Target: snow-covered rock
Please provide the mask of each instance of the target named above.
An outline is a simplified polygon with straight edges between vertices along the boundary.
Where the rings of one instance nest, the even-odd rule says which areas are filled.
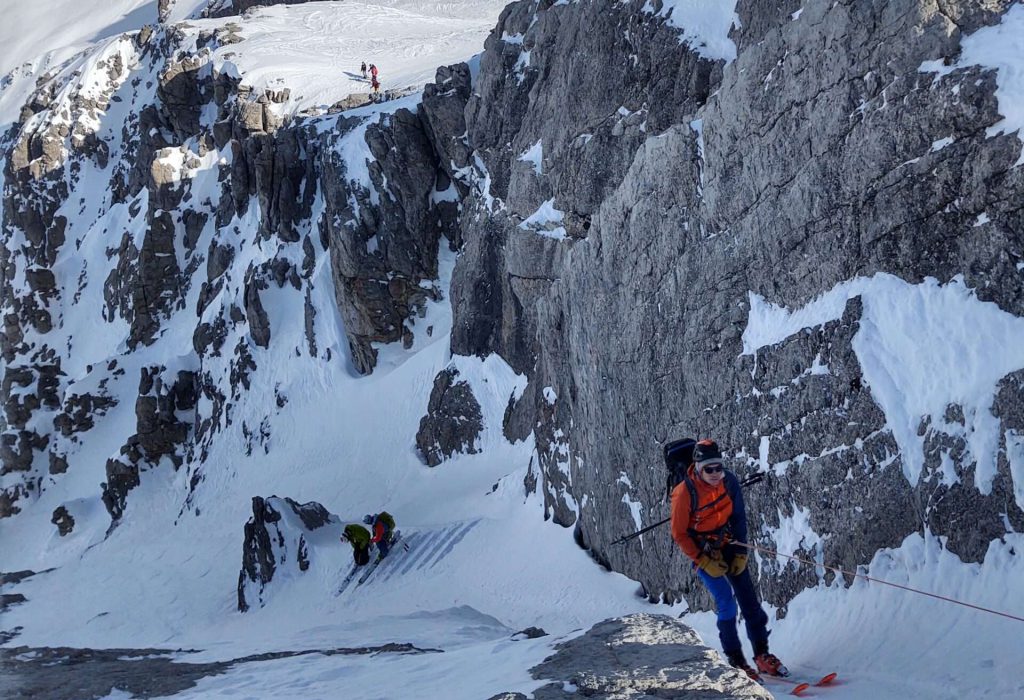
[[[245,525],[244,530],[242,565],[238,578],[238,609],[243,612],[254,606],[263,606],[270,595],[269,588],[273,582],[280,587],[282,581],[303,574],[317,557],[317,549],[324,546],[341,547],[339,540],[344,524],[317,502],[299,504],[292,499],[273,496],[268,498],[252,497],[253,515]]]
[[[682,623],[666,615],[638,614],[600,622],[581,635],[556,645],[556,653],[530,671],[534,678],[546,682],[529,696],[521,693],[506,693],[493,696],[490,700],[553,700],[580,697],[629,700],[653,697],[678,699],[698,697],[734,698],[772,698],[771,693],[751,680],[743,673],[723,663],[716,653],[703,644],[694,631]]]
[[[480,405],[467,381],[457,381],[460,372],[455,368],[448,368],[437,375],[431,393],[426,415],[422,418],[416,438],[417,446],[429,466],[436,466],[457,452],[473,454],[477,452],[478,440],[483,427]]]

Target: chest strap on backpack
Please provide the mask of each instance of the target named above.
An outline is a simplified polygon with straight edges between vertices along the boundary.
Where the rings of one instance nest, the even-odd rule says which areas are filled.
[[[732,539],[731,530],[728,523],[714,530],[708,531],[699,531],[692,527],[687,527],[687,533],[694,541],[700,550],[705,553],[722,548]],[[687,473],[683,479],[690,497],[690,510],[691,516],[715,506],[729,496],[728,489],[720,496],[704,506],[698,507],[698,498],[695,485]]]

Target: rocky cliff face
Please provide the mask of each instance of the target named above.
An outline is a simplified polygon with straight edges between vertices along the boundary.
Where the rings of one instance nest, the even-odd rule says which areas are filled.
[[[1002,21],[1010,1],[778,4],[738,1],[729,53],[691,45],[663,2],[522,0],[506,7],[474,73],[466,64],[442,68],[423,94],[371,119],[342,115],[284,117],[282,92],[253,93],[230,66],[212,61],[209,48],[238,40],[231,24],[214,31],[167,26],[112,40],[101,52],[44,80],[4,142],[2,279],[5,426],[0,516],[9,516],[75,465],[96,420],[126,401],[135,406],[134,423],[110,444],[103,498],[115,523],[147,469],[186,469],[189,495],[206,479],[208,447],[232,424],[240,424],[246,450],[270,449],[272,416],[289,398],[273,388],[274,405],[250,406],[242,399],[260,377],[260,352],[276,344],[273,305],[287,303],[306,330],[295,361],[337,362],[319,339],[334,311],[321,301],[326,287],[341,317],[354,373],[373,372],[381,343],[411,345],[427,301],[441,299],[438,259],[443,237],[459,254],[451,284],[453,354],[501,357],[530,383],[510,398],[502,426],[508,440],[535,439],[536,452],[524,487],[543,493],[547,517],[570,528],[599,561],[641,581],[650,597],[706,605],[667,535],[649,536],[630,549],[608,543],[665,515],[661,444],[681,436],[715,436],[739,471],[766,470],[768,481],[747,495],[752,531],[759,541],[853,568],[912,533],[927,529],[965,560],[978,561],[993,538],[1024,525],[1011,474],[1011,458],[1024,424],[1021,371],[1001,377],[988,425],[998,444],[990,456],[976,450],[979,410],[954,394],[939,413],[915,417],[910,444],[885,412],[879,385],[866,376],[862,346],[887,304],[869,290],[960,284],[1015,318],[1024,315],[1021,140],[1001,131],[995,72],[957,63],[963,36]],[[480,403],[451,366],[439,375],[416,441],[430,465],[478,446]],[[836,289],[850,290],[833,314],[760,343],[745,336],[763,307],[799,308]],[[770,601],[782,606],[816,576],[764,559],[761,581]],[[85,342],[75,314],[89,304],[98,309],[112,342]],[[60,264],[82,249],[99,263],[67,273]]]
[[[1024,223],[1017,204],[1024,186],[1018,135],[985,132],[1000,120],[994,72],[968,66],[937,74],[925,65],[955,65],[963,35],[998,22],[1010,3],[898,3],[879,8],[851,2],[778,5],[740,1],[735,61],[709,61],[678,40],[672,29],[634,4],[594,3],[567,6],[525,2],[509,6],[487,44],[478,85],[465,110],[470,143],[489,180],[486,196],[471,195],[463,221],[464,252],[455,270],[453,352],[499,353],[531,379],[505,426],[512,436],[533,430],[538,450],[537,483],[556,522],[572,526],[600,561],[643,581],[652,597],[699,599],[669,538],[647,537],[642,547],[610,548],[608,542],[666,514],[659,446],[676,436],[713,436],[728,449],[738,470],[771,468],[770,481],[748,493],[755,537],[766,547],[781,546],[778,533],[799,518],[823,538],[798,541],[800,553],[853,568],[917,530],[939,534],[965,560],[980,561],[990,540],[1024,521],[1013,495],[1008,444],[1020,423],[1017,375],[1005,376],[991,412],[999,422],[999,447],[990,466],[969,449],[963,409],[951,400],[945,415],[921,418],[922,459],[898,444],[853,348],[864,318],[862,299],[854,294],[840,317],[749,353],[743,343],[753,295],[795,309],[848,280],[888,273],[912,285],[962,275],[967,286],[1015,317],[1023,314],[1019,260]],[[771,601],[782,605],[815,576],[782,566],[766,559],[763,584]],[[530,221],[548,199],[560,214],[558,236]],[[643,523],[632,519],[629,501],[643,506]]]
[[[240,423],[246,451],[269,448],[270,419],[289,399],[275,388],[269,407],[242,401],[259,369],[260,352],[275,342],[270,305],[294,307],[303,321],[305,342],[294,348],[294,357],[310,363],[341,362],[316,336],[334,323],[334,312],[317,300],[333,297],[348,334],[352,372],[372,372],[378,343],[414,341],[413,325],[429,300],[438,300],[438,249],[441,236],[456,237],[457,189],[438,163],[424,112],[396,107],[375,119],[349,119],[339,114],[293,118],[282,110],[288,89],[253,93],[230,62],[214,61],[213,49],[238,41],[234,23],[213,30],[166,25],[119,37],[48,75],[5,138],[1,299],[3,306],[4,409],[0,518],[17,514],[21,502],[54,485],[86,452],[110,450],[100,495],[115,525],[145,471],[156,468],[187,469],[187,509],[204,478],[208,448],[230,425]],[[96,421],[123,404],[135,407],[135,420],[119,437],[100,443],[92,436]],[[352,147],[364,159],[342,157]]]

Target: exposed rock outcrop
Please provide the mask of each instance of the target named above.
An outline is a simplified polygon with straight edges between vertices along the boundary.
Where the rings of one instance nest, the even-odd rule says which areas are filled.
[[[51,522],[57,527],[59,535],[63,537],[69,534],[73,531],[75,523],[75,519],[69,512],[65,506],[60,506],[52,513]]]
[[[732,698],[771,698],[771,694],[739,671],[725,664],[715,652],[705,646],[693,630],[673,618],[662,615],[637,614],[600,622],[585,633],[555,647],[556,653],[529,671],[536,680],[551,680],[528,696],[518,693],[506,693],[492,696],[491,700],[566,700],[577,697],[605,699],[639,700],[651,697],[680,699],[699,697]]]
[[[802,546],[848,568],[870,561],[875,551],[922,530],[948,537],[948,546],[966,560],[978,561],[992,538],[1024,521],[1024,513],[1011,496],[1008,453],[1015,447],[1017,381],[1005,377],[992,485],[974,480],[977,464],[954,429],[958,408],[921,425],[925,465],[915,477],[916,455],[903,454],[866,379],[854,346],[863,302],[853,297],[841,319],[814,326],[755,353],[743,352],[753,293],[792,309],[852,278],[890,273],[911,284],[963,274],[967,285],[1008,313],[1024,316],[1022,280],[1015,267],[1024,221],[1010,204],[1024,193],[1018,136],[985,132],[1000,120],[993,72],[965,66],[937,75],[922,66],[955,64],[963,34],[998,22],[1010,3],[962,3],[953,16],[935,4],[908,2],[882,8],[853,3],[808,6],[794,20],[795,3],[779,7],[741,0],[732,62],[705,59],[637,3],[511,4],[491,35],[464,117],[476,171],[462,218],[464,246],[453,277],[453,352],[472,356],[495,352],[532,380],[529,388],[507,414],[510,435],[532,424],[539,454],[527,485],[543,490],[549,517],[570,526],[599,560],[642,581],[652,597],[708,605],[668,538],[632,548],[609,548],[607,543],[636,528],[624,499],[641,504],[645,524],[664,518],[660,444],[683,435],[715,436],[742,470],[770,468],[775,476],[749,494],[754,533],[770,547],[775,531],[798,514],[827,539],[808,538]],[[815,579],[813,573],[769,564],[761,577],[769,600],[781,605]],[[977,535],[955,513],[966,507],[985,525]],[[531,226],[542,212],[560,228]]]
[[[431,393],[426,415],[421,419],[416,438],[417,447],[429,466],[436,466],[456,453],[477,454],[477,442],[483,429],[483,419],[480,406],[468,382],[456,380],[460,373],[454,367],[445,370],[437,375]]]
[[[121,455],[108,463],[103,497],[116,521],[124,509],[126,495],[164,455],[175,465],[190,456],[191,491],[203,481],[202,464],[212,440],[230,424],[230,407],[249,387],[259,353],[273,342],[265,296],[288,286],[306,307],[306,346],[313,357],[318,353],[316,314],[310,303],[316,261],[332,243],[314,232],[328,223],[314,221],[313,203],[327,175],[319,167],[345,129],[322,130],[291,122],[282,106],[290,97],[288,88],[253,93],[233,68],[214,63],[213,50],[238,40],[238,25],[196,31],[186,25],[149,27],[100,47],[101,90],[90,87],[97,76],[70,69],[42,78],[17,127],[5,138],[12,155],[5,162],[0,288],[4,319],[0,344],[7,372],[2,397],[7,418],[0,446],[3,473],[21,475],[5,479],[0,494],[0,517],[18,513],[17,501],[50,484],[40,474],[60,475],[75,467],[75,454],[95,423],[118,405],[107,387],[123,374],[115,358],[117,340],[83,360],[79,349],[83,333],[65,340],[65,324],[97,311],[95,287],[102,286],[102,319],[113,336],[127,323],[126,349],[139,352],[163,337],[172,318],[194,328],[190,407],[174,408],[189,414],[177,420],[140,393],[136,435],[126,436]],[[357,193],[368,202],[388,180],[393,207],[373,216],[373,234],[386,240],[385,254],[349,274],[373,280],[369,294],[352,293],[344,313],[356,319],[380,297],[387,318],[348,328],[354,344],[371,354],[370,341],[412,340],[406,319],[423,313],[426,301],[441,295],[428,281],[437,276],[437,238],[455,219],[437,213],[428,199],[435,186],[433,155],[421,148],[409,157],[388,154],[407,130],[426,143],[416,114],[410,112],[376,128],[378,154],[394,161],[371,167],[374,176]],[[84,260],[75,280],[57,276],[52,266],[69,236],[76,249],[98,238],[108,262]],[[265,253],[234,268],[253,223]],[[270,428],[251,416],[242,427],[251,444],[266,448]],[[73,199],[81,210],[72,223],[57,210]],[[328,183],[348,203],[350,182]],[[90,186],[108,179],[107,193],[97,200]],[[211,172],[220,181],[219,192],[209,189]],[[190,413],[201,398],[203,411]],[[372,360],[359,365],[370,372]],[[117,102],[128,108],[109,110]]]
[[[452,226],[452,213],[446,202],[434,196],[442,173],[420,117],[408,110],[400,109],[365,129],[365,141],[372,155],[362,187],[356,177],[347,166],[334,152],[327,151],[322,167],[326,210],[323,221],[331,257],[336,299],[343,318],[356,371],[370,373],[377,362],[373,343],[402,341],[407,348],[413,341],[412,321],[425,313],[427,301],[440,299],[440,291],[429,281],[437,278],[437,256],[440,237]],[[358,133],[342,138],[360,138]]]
[[[211,0],[201,14],[204,17],[219,17],[240,14],[252,8],[279,5],[301,4],[312,0]]]
[[[197,400],[196,377],[194,372],[182,370],[165,379],[166,367],[142,368],[139,386],[139,393],[135,406],[137,433],[131,436],[121,448],[119,458],[107,460],[107,480],[103,485],[103,501],[114,522],[119,520],[125,508],[127,493],[140,484],[140,474],[146,470],[158,466],[165,457],[176,470],[182,465],[186,446],[194,423],[194,412]]]
[[[237,590],[239,611],[244,612],[254,605],[262,607],[268,596],[267,588],[281,567],[294,574],[308,570],[315,551],[311,544],[317,542],[329,542],[340,548],[341,524],[337,517],[332,515],[319,503],[311,502],[300,505],[291,499],[273,496],[269,498],[252,497],[253,515],[245,525],[242,561]]]

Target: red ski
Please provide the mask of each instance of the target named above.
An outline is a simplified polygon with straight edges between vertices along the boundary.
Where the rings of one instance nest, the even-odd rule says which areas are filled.
[[[837,672],[832,672],[822,677],[815,682],[803,681],[781,676],[763,675],[762,677],[768,680],[785,682],[794,686],[790,692],[793,695],[799,696],[804,692],[812,687],[822,687],[830,685],[837,677]]]

